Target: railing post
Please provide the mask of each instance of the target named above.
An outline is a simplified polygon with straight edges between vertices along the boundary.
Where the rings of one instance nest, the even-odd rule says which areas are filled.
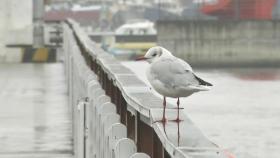
[[[118,88],[119,101],[120,111],[121,119],[121,123],[125,124],[126,126],[127,124],[127,104],[121,93],[121,92]]]
[[[97,65],[96,60],[92,59],[91,66],[90,65],[91,70],[93,70],[95,74],[99,74],[97,72]]]
[[[166,157],[165,157],[164,150],[164,149],[161,142],[158,137],[156,133],[154,133],[154,138],[153,142],[154,140],[153,153],[153,157],[155,158],[168,158]]]
[[[120,108],[118,103],[118,99],[117,88],[115,85],[112,85],[112,89],[111,92],[112,90],[111,102],[115,104],[117,109],[117,113],[120,114]]]
[[[106,73],[105,84],[105,91],[106,95],[110,96],[110,88],[111,80],[109,80],[108,76]]]
[[[171,158],[171,157],[165,149],[164,152],[164,158]]]
[[[126,112],[127,120],[127,134],[128,138],[129,138],[135,141],[136,142],[137,142],[136,137],[136,121],[135,123],[136,119],[135,120],[136,116],[134,115],[129,111]]]
[[[137,142],[138,152],[142,152],[146,153],[152,158],[168,158],[170,157],[165,151],[160,140],[159,139],[157,135],[154,131],[153,128],[148,125],[142,121],[141,122],[140,118],[138,114],[137,121]]]
[[[108,87],[108,97],[109,95],[112,99],[113,95],[113,80],[110,80]]]
[[[152,128],[151,127],[140,120],[140,115],[138,115],[137,122],[137,127],[138,125],[137,132],[137,146],[138,152],[142,152],[147,153],[151,158],[155,158],[157,157],[153,157],[154,153],[153,148],[154,138],[154,132]]]

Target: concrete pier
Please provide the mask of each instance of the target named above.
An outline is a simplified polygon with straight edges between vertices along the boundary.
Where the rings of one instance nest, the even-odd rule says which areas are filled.
[[[210,20],[207,21],[203,20],[201,21],[159,21],[157,25],[158,33],[157,39],[159,45],[163,46],[172,52],[176,56],[185,59],[194,66],[215,66],[219,67],[224,66],[234,66],[238,67],[243,66],[268,66],[272,67],[279,66],[280,56],[279,52],[280,48],[279,44],[280,40],[280,22],[275,20],[262,20],[264,21],[248,20],[235,21],[229,20],[220,21]]]
[[[64,70],[62,64],[0,64],[0,146],[0,158],[72,158],[72,142],[71,123],[67,103],[67,99]]]

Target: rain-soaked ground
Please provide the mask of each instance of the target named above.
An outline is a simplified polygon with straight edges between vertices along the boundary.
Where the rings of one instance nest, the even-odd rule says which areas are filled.
[[[184,111],[207,136],[222,147],[227,149],[236,155],[237,158],[279,158],[280,144],[280,72],[280,68],[271,69],[265,68],[261,69],[253,68],[236,68],[232,69],[194,69],[200,77],[214,84],[211,90],[207,92],[201,92],[193,95],[187,98],[181,99],[181,104],[185,109]],[[143,62],[124,62],[123,64],[134,71],[141,79],[148,83],[145,74],[145,70],[149,64]],[[176,100],[168,98],[168,101],[175,104]],[[185,135],[189,131],[185,131]]]
[[[0,158],[72,158],[71,124],[68,112],[64,70],[62,64],[0,64]]]

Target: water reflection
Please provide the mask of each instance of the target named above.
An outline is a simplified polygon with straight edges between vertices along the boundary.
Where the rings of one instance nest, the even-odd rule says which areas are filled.
[[[177,134],[178,138],[177,139],[177,146],[180,146],[180,126],[181,120],[180,122],[176,122],[177,126]]]
[[[33,106],[34,112],[33,111],[34,129],[34,148],[35,150],[39,150],[41,149],[41,145],[44,141],[43,140],[45,136],[47,127],[46,128],[47,119],[46,112],[47,110],[46,105],[43,100],[47,100],[43,98],[46,95],[42,95],[41,97],[35,98]]]
[[[179,147],[182,152],[185,153],[190,156],[195,155],[199,156],[200,155],[215,157],[215,156],[220,157],[231,158],[235,158],[235,156],[226,149],[223,148],[212,142],[205,139],[201,138],[201,136],[197,130],[192,128],[196,128],[190,124],[189,123],[187,119],[187,124],[183,121],[178,122],[174,121],[170,121],[165,123],[163,122],[159,122],[162,126],[166,137],[174,146]],[[181,126],[185,126],[185,128],[181,128]],[[176,156],[176,150],[175,152],[174,150],[175,154]],[[190,130],[185,130],[188,129]],[[192,133],[195,132],[197,133]]]
[[[179,147],[180,145],[180,123],[184,121],[176,121],[178,122],[174,121],[170,121],[177,125],[177,133],[176,131],[177,135],[176,137],[177,143],[178,144],[173,144]],[[165,135],[165,136],[168,137],[166,138],[171,140],[175,138],[169,138],[169,136],[167,132],[166,131],[166,126],[168,122],[169,121],[165,122],[158,122],[162,124]],[[173,134],[172,132],[171,134]]]

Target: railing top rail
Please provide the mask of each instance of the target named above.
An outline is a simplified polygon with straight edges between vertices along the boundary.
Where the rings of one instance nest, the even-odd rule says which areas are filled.
[[[186,114],[182,113],[180,114],[184,121],[177,123],[168,121],[164,127],[162,123],[153,123],[161,117],[162,111],[162,100],[151,92],[150,88],[129,69],[124,66],[111,55],[105,52],[92,41],[89,38],[75,21],[69,19],[67,22],[69,27],[73,32],[75,36],[77,44],[85,50],[90,56],[104,71],[113,82],[113,84],[119,88],[128,105],[127,109],[133,113],[139,113],[142,121],[152,127],[157,135],[166,151],[173,157],[179,157],[210,158],[224,158],[228,157],[225,152],[207,138],[193,123]],[[175,105],[168,104],[167,109],[167,117],[172,119],[176,117]],[[86,66],[85,62],[80,61],[82,56],[78,53],[75,55],[74,60],[79,60],[82,65],[81,68]]]

